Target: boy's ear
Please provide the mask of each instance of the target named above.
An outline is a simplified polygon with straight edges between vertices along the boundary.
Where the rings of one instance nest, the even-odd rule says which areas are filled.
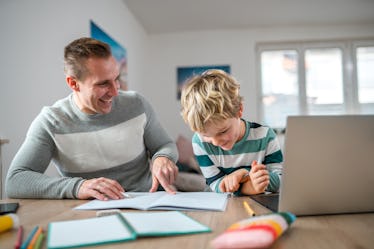
[[[69,87],[74,91],[79,91],[79,85],[76,79],[72,76],[66,76],[66,81]]]
[[[238,116],[240,119],[243,115],[243,105],[241,102],[238,114]]]

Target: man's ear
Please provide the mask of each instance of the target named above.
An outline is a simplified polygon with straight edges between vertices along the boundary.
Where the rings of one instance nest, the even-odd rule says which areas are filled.
[[[79,91],[79,85],[76,79],[72,76],[66,76],[66,81],[69,87],[74,91]]]

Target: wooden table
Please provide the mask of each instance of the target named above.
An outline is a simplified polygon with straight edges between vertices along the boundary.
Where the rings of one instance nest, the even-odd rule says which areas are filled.
[[[336,215],[298,217],[289,230],[288,230],[275,242],[271,248],[276,249],[310,249],[322,248],[331,249],[374,248],[374,213],[368,213],[364,214]],[[222,212],[199,211],[189,212],[184,212],[189,216],[208,226],[212,229],[212,233],[207,233],[176,236],[145,238],[139,238],[134,241],[119,243],[115,243],[93,247],[96,248],[107,248],[146,249],[171,249],[175,248],[180,249],[207,249],[211,248],[210,241],[224,231],[228,226],[242,219],[247,218],[247,214],[242,204],[243,200],[247,201],[258,215],[270,213],[270,211],[247,197],[234,197],[229,199],[228,205],[226,211]],[[72,210],[78,205],[82,204],[87,201],[77,200],[57,200],[10,199],[6,200],[0,200],[0,203],[9,202],[20,202],[20,207],[17,212],[24,229],[24,239],[35,225],[42,226],[43,230],[47,231],[49,222],[65,220],[80,219],[92,217],[96,216],[96,211],[84,211]],[[16,240],[17,230],[15,229],[0,234],[0,249],[14,248],[14,244]],[[46,238],[43,243],[43,248],[46,248]],[[133,212],[134,210],[124,210],[124,212]]]

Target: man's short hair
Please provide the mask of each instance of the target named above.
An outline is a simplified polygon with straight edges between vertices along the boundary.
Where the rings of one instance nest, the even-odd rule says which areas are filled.
[[[84,37],[73,41],[65,47],[64,52],[64,71],[66,75],[70,75],[78,79],[82,80],[87,74],[86,61],[90,58],[107,58],[111,56],[111,50],[109,45],[96,39]]]

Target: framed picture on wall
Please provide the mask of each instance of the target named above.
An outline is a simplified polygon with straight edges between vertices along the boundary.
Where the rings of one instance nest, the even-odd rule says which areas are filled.
[[[120,87],[123,91],[128,89],[127,64],[127,53],[126,49],[117,42],[102,29],[96,24],[91,20],[90,23],[91,37],[106,43],[111,47],[111,50],[113,55],[119,64],[120,68]]]
[[[230,65],[206,65],[204,66],[198,66],[182,67],[178,67],[177,70],[177,99],[180,100],[181,95],[181,91],[184,85],[188,79],[196,75],[198,75],[210,69],[219,69],[224,71],[228,73],[231,73]]]

